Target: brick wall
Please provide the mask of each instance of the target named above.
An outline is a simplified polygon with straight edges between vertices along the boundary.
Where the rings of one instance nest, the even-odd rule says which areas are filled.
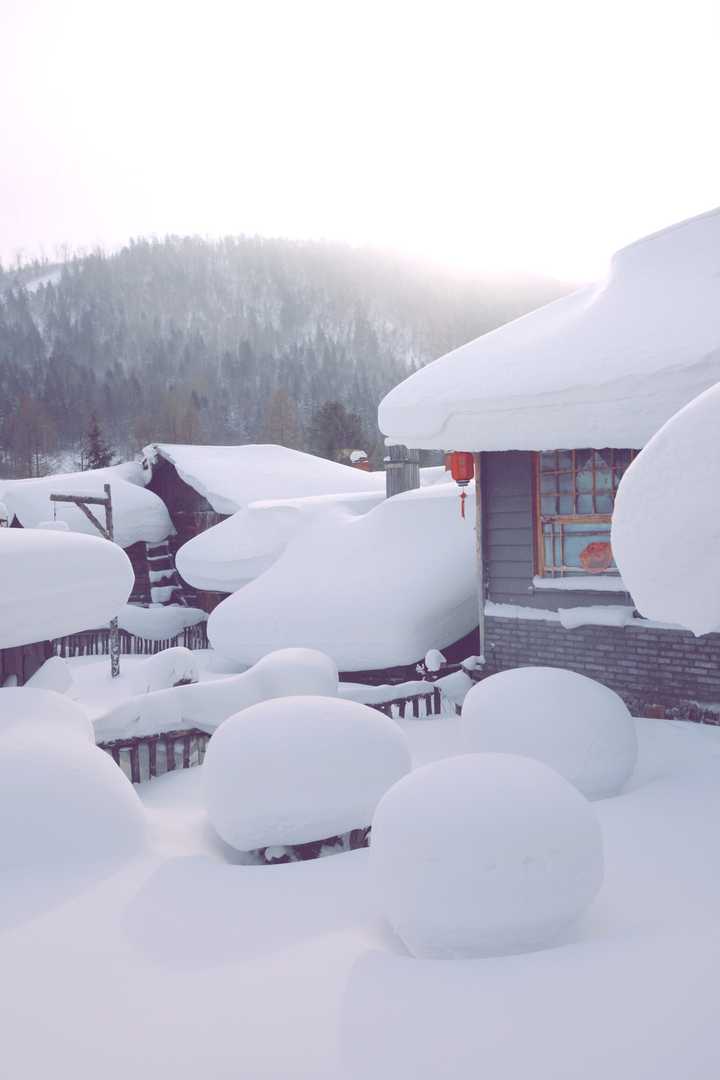
[[[675,716],[689,719],[720,723],[720,633],[696,638],[689,632],[626,627],[584,626],[568,630],[553,621],[490,617],[486,621],[487,659],[491,672],[534,664],[568,668],[600,681],[615,690],[624,698],[635,715]]]

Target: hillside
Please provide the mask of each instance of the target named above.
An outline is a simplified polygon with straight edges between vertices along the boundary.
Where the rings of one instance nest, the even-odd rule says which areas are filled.
[[[387,254],[322,243],[235,237],[215,242],[192,238],[169,238],[163,241],[138,241],[114,254],[96,253],[55,266],[0,272],[0,475],[25,475],[51,470],[59,459],[77,456],[92,413],[97,415],[103,434],[119,454],[128,455],[150,440],[237,443],[265,440],[313,450],[319,438],[313,415],[325,401],[339,401],[360,419],[366,448],[377,457],[381,448],[375,413],[380,397],[407,374],[455,346],[563,293],[562,285],[540,279],[493,281],[458,276]]]

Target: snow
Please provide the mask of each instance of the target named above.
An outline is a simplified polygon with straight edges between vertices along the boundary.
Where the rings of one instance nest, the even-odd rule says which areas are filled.
[[[287,499],[262,499],[250,504],[230,517],[187,541],[177,552],[176,565],[184,580],[197,588],[232,593],[257,577],[277,560],[291,539],[326,514],[340,508],[353,515],[365,514],[386,499],[384,473],[365,474],[371,490],[344,492]],[[449,477],[443,466],[420,469],[421,487],[449,484]]]
[[[151,640],[163,640],[175,637],[188,627],[195,625],[207,619],[207,614],[203,609],[183,606],[179,604],[163,605],[159,604],[146,606],[135,604],[126,604],[119,610],[118,623],[121,629],[139,637]]]
[[[341,671],[357,671],[418,662],[429,649],[457,641],[477,624],[473,517],[472,502],[465,520],[460,517],[456,487],[446,484],[405,493],[386,500],[359,518],[335,507],[297,535],[267,571],[216,607],[208,621],[209,640],[219,652],[247,665],[273,649],[298,645],[319,649],[332,657]]]
[[[628,246],[614,256],[607,281],[584,288],[466,344],[410,376],[386,396],[379,408],[379,427],[392,441],[413,447],[487,451],[596,447],[642,447],[669,417],[720,378],[720,324],[716,315],[720,298],[720,208],[671,227]]]
[[[4,688],[0,690],[0,737],[10,734],[33,732],[54,739],[78,738],[83,742],[94,745],[93,725],[83,708],[62,694],[49,689],[43,689],[27,685],[17,688]]]
[[[16,1080],[53,1076],[74,1079],[237,1080],[476,1080],[479,1069],[493,1080],[610,1080],[714,1080],[720,1071],[715,978],[720,959],[717,913],[720,902],[720,849],[715,841],[720,807],[720,728],[648,719],[639,722],[640,764],[629,791],[592,805],[604,831],[605,885],[583,920],[557,947],[526,954],[460,962],[416,960],[385,930],[368,875],[369,851],[359,850],[312,862],[266,867],[234,865],[207,822],[202,800],[203,767],[169,774],[138,787],[148,817],[148,846],[136,859],[80,885],[57,871],[33,894],[26,874],[5,874],[0,895],[0,1008],[4,1074]],[[403,723],[417,764],[460,752],[456,721],[446,718]]]
[[[560,668],[522,667],[492,675],[475,685],[465,698],[462,710],[462,726],[465,749],[471,752],[495,752],[524,755],[537,760],[557,771],[589,798],[596,799],[617,794],[630,777],[637,762],[637,745],[634,723],[622,699],[613,691],[588,677]]]
[[[717,559],[720,542],[720,444],[720,383],[705,392],[670,419],[633,462],[621,482],[616,499],[612,527],[612,542],[614,554],[640,612],[651,619],[680,624],[698,635],[720,630],[720,576]]]
[[[70,690],[73,684],[73,678],[69,665],[61,656],[52,656],[23,684],[27,687],[56,691],[57,693],[64,694]]]
[[[234,715],[221,724],[209,742],[203,767],[205,800],[209,819],[222,839],[236,850],[247,851],[277,845],[294,845],[324,839],[368,826],[380,797],[410,769],[410,753],[406,738],[396,722],[365,705],[335,697],[292,696],[261,703]]]
[[[428,958],[463,958],[529,951],[552,942],[581,916],[599,890],[603,877],[602,832],[589,804],[564,778],[538,762],[510,754],[468,754],[424,766],[394,785],[380,801],[372,822],[370,868],[385,917],[413,955]]]
[[[50,494],[72,494],[104,497],[104,484],[109,482],[111,489],[115,542],[124,549],[139,541],[157,543],[175,532],[165,505],[157,495],[142,486],[142,470],[135,462],[102,469],[52,475],[39,478],[15,480],[0,480],[0,496],[7,506],[11,518],[15,516],[24,528],[29,529],[51,520],[66,522],[71,531],[97,536],[97,530],[78,507],[72,504],[50,502]],[[104,507],[89,507],[104,527],[105,521]]]
[[[440,670],[446,662],[446,658],[443,653],[436,649],[430,649],[426,654],[424,660],[424,665],[427,671],[432,672],[436,672]]]
[[[571,629],[582,626],[593,625],[622,627],[630,625],[634,620],[634,607],[619,605],[590,605],[582,607],[558,609],[558,617],[561,624],[565,629]]]
[[[176,565],[183,579],[195,587],[214,591],[233,592],[257,577],[277,561],[290,540],[315,521],[341,508],[351,515],[362,515],[385,500],[384,490],[315,496],[305,498],[256,502],[186,542],[177,552]]]
[[[628,592],[627,587],[620,576],[608,574],[601,574],[597,575],[578,575],[561,578],[549,578],[534,576],[532,584],[535,589],[544,589],[554,591],[573,591]]]
[[[130,561],[122,548],[99,537],[38,530],[2,528],[0,532],[0,564],[3,570],[3,585],[0,591],[0,649],[55,638],[107,623],[127,600],[134,583],[134,575]]]
[[[166,649],[148,657],[133,669],[132,679],[136,693],[141,694],[176,686],[180,683],[197,683],[199,677],[197,661],[192,651],[181,646]]]
[[[5,824],[0,834],[0,871],[41,870],[45,873],[51,865],[62,875],[69,868],[129,857],[142,849],[145,828],[145,814],[136,792],[112,759],[101,750],[77,738],[62,738],[48,734],[47,729],[25,725],[3,735],[0,759],[0,818]],[[0,695],[33,693],[22,688],[15,691],[1,690]]]
[[[275,445],[202,446],[158,443],[146,447],[143,452],[152,465],[160,456],[174,465],[181,479],[205,498],[217,513],[233,514],[254,501],[384,489],[384,473],[370,473],[295,450]]]
[[[96,738],[99,742],[128,737],[195,728],[211,733],[227,718],[236,712],[266,700],[291,695],[336,695],[338,687],[337,669],[328,656],[310,649],[284,649],[267,655],[253,667],[244,673],[204,682],[141,694],[120,701],[95,717]]]

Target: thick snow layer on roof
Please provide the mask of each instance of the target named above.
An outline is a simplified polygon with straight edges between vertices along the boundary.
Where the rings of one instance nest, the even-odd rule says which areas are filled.
[[[383,486],[370,491],[311,496],[301,498],[257,501],[206,531],[190,539],[177,553],[176,565],[183,578],[196,588],[232,593],[257,577],[277,560],[291,539],[329,511],[340,508],[352,515],[362,515],[386,499],[384,481]],[[420,469],[421,487],[451,482],[443,466]]]
[[[144,488],[143,469],[136,463],[132,462],[103,469],[52,475],[40,478],[13,480],[0,480],[0,495],[7,506],[10,517],[16,516],[23,528],[36,528],[42,523],[54,519],[65,522],[72,531],[98,536],[97,530],[77,506],[65,503],[53,504],[49,498],[50,494],[74,494],[104,497],[104,483],[110,483],[113,512],[114,539],[122,547],[127,547],[141,540],[155,544],[175,532],[164,503],[155,493]],[[104,508],[95,506],[90,508],[104,527],[105,521]]]
[[[612,527],[612,544],[616,559],[639,611],[650,619],[680,624],[698,635],[720,630],[720,567],[717,560],[720,549],[720,382],[681,410],[656,434],[626,472],[617,494]]]
[[[211,642],[222,654],[249,665],[274,648],[304,646],[320,649],[332,656],[341,670],[351,671],[405,664],[420,660],[429,648],[445,646],[469,632],[477,621],[472,497],[464,520],[460,516],[458,493],[454,485],[441,485],[396,496],[359,517],[335,507],[298,534],[268,571],[223,602],[212,613],[207,626]]]
[[[117,614],[132,590],[134,577],[131,563],[122,548],[101,538],[53,531],[2,528],[0,535],[0,648],[12,647],[62,636],[104,624]]]
[[[187,627],[195,625],[207,619],[207,614],[203,609],[175,604],[170,605],[154,604],[147,606],[135,604],[125,604],[118,613],[118,623],[120,628],[136,636],[152,640],[163,640],[176,637]]]
[[[277,445],[206,446],[171,444],[150,444],[143,452],[152,463],[158,455],[175,465],[179,477],[203,496],[217,513],[232,514],[254,501],[266,499],[279,499],[344,492],[377,490],[384,488],[385,478],[382,472],[368,472]]]
[[[720,212],[720,208],[634,243],[614,256],[607,281],[582,289],[464,345],[408,378],[386,396],[379,408],[379,427],[393,441],[414,447],[468,450],[533,450],[592,446],[641,447],[675,411],[720,379]]]

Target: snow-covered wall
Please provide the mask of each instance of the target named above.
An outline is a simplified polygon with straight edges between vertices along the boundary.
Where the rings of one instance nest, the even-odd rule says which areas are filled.
[[[379,427],[391,440],[411,447],[468,450],[529,450],[594,447],[641,447],[673,413],[720,378],[720,213],[720,208],[634,243],[613,257],[608,280],[565,297],[464,345],[410,376],[386,396],[379,408]]]
[[[131,563],[122,548],[99,537],[83,536],[67,532],[2,528],[0,534],[0,648],[7,648],[62,636],[106,623],[118,613],[130,594],[134,580]]]

